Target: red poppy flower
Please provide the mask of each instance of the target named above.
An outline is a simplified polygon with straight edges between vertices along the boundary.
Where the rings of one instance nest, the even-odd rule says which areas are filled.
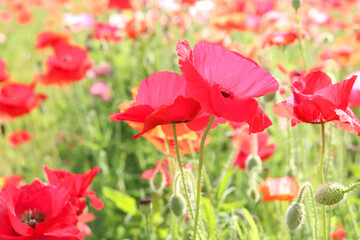
[[[24,130],[19,130],[21,131],[14,132],[7,136],[6,139],[9,144],[14,147],[16,147],[29,142],[31,141],[31,137],[30,133]]]
[[[100,168],[96,167],[91,170],[83,174],[76,174],[62,170],[52,170],[45,166],[44,165],[44,170],[46,174],[49,183],[58,187],[62,187],[69,191],[71,198],[70,200],[77,208],[80,215],[86,206],[86,202],[81,198],[89,197],[93,207],[98,210],[102,209],[104,205],[102,201],[96,196],[94,191],[88,188],[91,183],[98,172]]]
[[[291,177],[285,176],[286,177],[272,178],[266,178],[265,182],[261,184],[257,185],[260,191],[263,195],[262,200],[265,201],[291,201],[297,196],[299,189],[299,185],[296,179]]]
[[[0,83],[5,81],[9,79],[9,75],[6,71],[7,64],[6,64],[5,60],[1,59],[0,60]]]
[[[131,0],[109,0],[108,5],[109,8],[116,8],[120,10],[132,9]]]
[[[233,136],[233,142],[234,144],[238,144],[238,138],[240,141],[240,146],[235,160],[233,164],[234,166],[238,166],[241,169],[245,169],[246,165],[246,161],[248,157],[252,152],[252,146],[253,144],[252,135],[247,133],[246,131],[240,130],[241,131],[236,131],[234,135]],[[271,157],[275,151],[276,147],[277,146],[273,143],[269,143],[270,135],[268,132],[264,131],[264,132],[256,134],[257,138],[257,146],[258,150],[257,153],[263,162],[264,161]]]
[[[316,71],[307,75],[303,78],[293,82],[291,87],[293,94],[278,104],[274,105],[273,110],[276,115],[291,119],[297,122],[318,123],[324,123],[332,121],[339,127],[346,131],[360,134],[360,121],[352,111],[347,107],[349,103],[350,94],[357,76],[352,76],[351,78],[335,84],[331,84],[331,79],[324,73],[320,71]]]
[[[342,224],[339,224],[338,227],[339,228],[335,231],[331,233],[331,239],[336,239],[334,240],[340,239],[344,239],[346,238],[346,234],[344,230],[343,231],[343,227]]]
[[[46,96],[41,94],[36,94],[34,91],[34,85],[28,85],[21,83],[7,83],[9,84],[4,84],[0,90],[0,119],[5,122],[24,115],[27,114],[39,106],[40,101],[46,98]]]
[[[157,72],[141,82],[136,99],[136,101],[134,105],[121,113],[113,113],[110,119],[114,121],[122,121],[122,120],[140,123],[145,123],[140,133],[133,137],[135,139],[157,126],[162,125],[165,132],[171,132],[171,124],[169,129],[169,124],[174,123],[185,123],[191,130],[199,130],[205,127],[207,123],[204,119],[210,117],[204,114],[199,103],[193,99],[186,96],[185,91],[186,82],[184,78],[176,73],[168,72]]]
[[[92,67],[92,63],[90,59],[88,59],[88,54],[87,50],[77,46],[69,44],[65,42],[58,42],[54,47],[54,55],[49,56],[46,63],[47,69],[46,73],[37,75],[36,77],[37,81],[44,85],[50,85],[67,86],[72,84],[72,82],[82,80],[85,76],[87,71]]]
[[[42,183],[37,179],[30,184],[17,188],[10,186],[5,186],[0,193],[0,217],[1,221],[0,228],[0,239],[5,240],[19,239],[26,240],[40,239],[43,240],[82,240],[81,232],[76,228],[77,219],[76,210],[69,201],[70,196],[64,188],[60,188]]]
[[[167,158],[162,161],[161,167],[161,169],[160,166],[161,160],[157,161],[155,165],[155,169],[152,169],[144,171],[141,176],[142,178],[147,180],[151,180],[159,170],[164,174],[165,178],[165,187],[169,187],[171,186],[171,182],[172,176],[171,177],[168,168],[171,167],[172,171],[173,172],[174,172],[174,168],[169,162]],[[182,166],[186,169],[193,170],[193,166],[187,163],[186,163]]]
[[[63,42],[68,42],[70,38],[70,36],[66,34],[59,32],[49,30],[45,30],[37,34],[36,39],[36,49],[42,49],[46,47],[55,47],[58,43]]]
[[[99,22],[95,24],[94,29],[94,38],[99,40],[103,39],[107,41],[109,41],[118,42],[122,40],[122,35],[121,37],[120,29],[114,26],[110,25],[106,23],[101,23]]]
[[[22,184],[23,180],[22,176],[16,175],[12,175],[8,176],[5,176],[0,179],[2,187],[4,187],[8,185],[16,188],[20,187]]]
[[[242,122],[244,121],[248,123],[250,132],[261,132],[272,124],[270,120],[258,103],[254,98],[266,95],[277,91],[279,85],[275,79],[267,71],[260,67],[256,62],[237,53],[226,50],[220,46],[204,43],[197,43],[192,51],[187,41],[177,43],[177,50],[179,58],[179,64],[187,83],[187,89],[191,97],[198,101],[207,113],[218,116],[230,121]]]

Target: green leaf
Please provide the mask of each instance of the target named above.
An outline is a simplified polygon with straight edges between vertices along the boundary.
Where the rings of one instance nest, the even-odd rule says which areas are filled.
[[[137,212],[136,200],[130,196],[123,193],[117,190],[112,189],[107,187],[103,187],[103,192],[104,196],[114,202],[117,207],[123,211],[129,214],[135,215]]]
[[[235,168],[232,168],[228,171],[227,171],[220,183],[218,187],[217,197],[218,203],[221,200],[224,192],[228,186],[231,178],[235,170]]]
[[[216,218],[213,206],[208,198],[201,198],[201,210],[202,216],[207,225],[207,231],[210,237],[209,238],[215,233],[216,227]]]
[[[242,214],[248,223],[250,227],[249,238],[249,239],[258,240],[259,238],[259,234],[258,229],[255,222],[253,218],[249,212],[249,211],[244,208],[242,210]]]

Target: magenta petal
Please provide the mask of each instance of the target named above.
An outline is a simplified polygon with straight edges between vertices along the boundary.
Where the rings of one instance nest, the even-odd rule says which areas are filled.
[[[149,169],[151,170],[147,170],[142,173],[141,177],[144,179],[148,180],[152,179],[157,171],[157,169]]]
[[[199,43],[195,45],[193,53],[194,57],[194,66],[197,71],[209,85],[218,84],[223,88],[223,90],[232,92],[235,97],[241,99],[262,97],[267,94],[275,92],[278,90],[279,86],[278,82],[271,76],[271,74],[264,69],[260,67],[255,63],[240,55],[227,50],[220,46],[204,43]]]
[[[347,109],[346,111],[339,110],[335,110],[338,115],[340,119],[332,122],[338,127],[345,131],[358,134],[360,137],[360,122],[359,120],[353,111],[348,108]]]
[[[293,82],[292,87],[292,89],[295,88],[299,91],[303,93],[303,94],[310,95],[314,94],[315,92],[331,85],[331,79],[324,73],[320,71],[316,71],[308,74],[302,79],[297,81]]]
[[[186,82],[184,78],[178,74],[173,72],[168,72],[158,72],[152,73],[150,77],[141,81],[135,103],[137,105],[148,105],[155,109],[156,109],[164,105],[168,105],[172,104],[179,95],[185,96],[185,88]]]
[[[110,116],[110,120],[115,121],[121,121],[126,120],[124,121],[140,122],[140,123],[144,122],[147,116],[153,112],[154,112],[154,109],[148,105],[139,105],[131,107],[130,108],[121,113],[113,113],[111,117]]]
[[[194,119],[197,115],[201,109],[200,104],[192,98],[185,98],[182,96],[178,96],[172,105],[166,106],[161,107],[155,111],[147,117],[144,123],[144,127],[138,135],[134,136],[134,140],[135,139],[157,126],[166,124],[175,123],[188,122]]]
[[[86,189],[86,190],[83,196],[85,197],[89,197],[90,199],[91,204],[96,210],[100,210],[104,207],[104,203],[97,197],[94,191],[90,189]]]
[[[329,86],[320,90],[314,94],[319,95],[327,99],[333,103],[336,107],[345,111],[348,105],[352,88],[354,84],[357,77],[358,76],[352,76],[351,78],[340,82]]]
[[[279,103],[278,103],[273,106],[273,113],[277,115],[278,116],[290,119],[296,119],[296,115],[295,117],[293,108],[294,104],[293,95],[292,95],[287,98]]]
[[[216,112],[217,115],[222,117],[230,121],[240,122],[244,122],[248,123],[249,127],[249,132],[253,133],[261,132],[266,128],[272,125],[272,123],[261,107],[256,100],[252,99],[246,99],[224,98],[220,92],[216,87],[213,87],[211,93],[211,97],[210,97],[213,108]]]

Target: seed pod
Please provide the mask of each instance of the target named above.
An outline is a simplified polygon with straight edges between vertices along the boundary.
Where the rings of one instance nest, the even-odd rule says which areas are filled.
[[[338,203],[345,198],[346,193],[344,192],[345,188],[345,187],[339,184],[335,183],[329,183],[331,184],[326,184],[321,186],[316,192],[314,196],[314,200],[319,204],[326,205],[334,205]]]
[[[179,194],[175,195],[173,195],[170,199],[170,209],[173,213],[175,216],[180,217],[184,215],[186,211],[185,201],[183,197]]]
[[[165,177],[163,173],[159,171],[157,171],[151,181],[151,186],[153,190],[153,191],[158,192],[160,192],[163,188],[165,185]]]
[[[304,223],[305,217],[306,216],[305,207],[303,203],[293,202],[289,207],[286,216],[287,227],[291,232],[301,228],[303,223]]]
[[[247,159],[246,160],[246,167],[248,171],[260,172],[262,169],[262,162],[259,156],[257,155],[249,155]]]

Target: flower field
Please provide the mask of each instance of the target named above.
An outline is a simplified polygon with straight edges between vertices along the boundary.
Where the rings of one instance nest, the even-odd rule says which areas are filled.
[[[35,240],[196,239],[202,240],[233,239],[247,240],[306,239],[360,239],[360,161],[359,156],[360,110],[360,2],[354,0],[129,0],[0,0],[0,240]]]

